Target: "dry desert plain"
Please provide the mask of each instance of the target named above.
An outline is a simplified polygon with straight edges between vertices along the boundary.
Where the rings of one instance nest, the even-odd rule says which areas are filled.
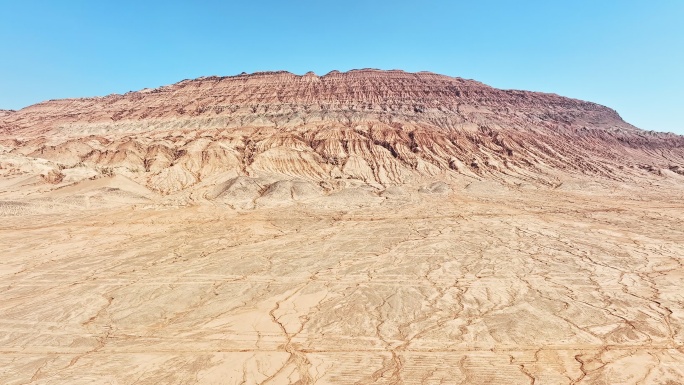
[[[517,190],[475,183],[444,196],[415,192],[350,206],[326,208],[326,201],[240,212],[208,204],[179,208],[132,206],[54,214],[4,217],[1,225],[2,275],[0,381],[5,384],[193,384],[289,383],[524,384],[678,384],[684,376],[684,266],[684,215],[683,190],[643,188],[629,191],[594,187],[579,191]]]

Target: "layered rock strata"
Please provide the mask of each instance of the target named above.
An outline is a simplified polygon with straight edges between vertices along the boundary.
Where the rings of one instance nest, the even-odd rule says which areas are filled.
[[[308,180],[317,184],[335,179],[358,180],[372,186],[384,187],[435,178],[446,179],[462,176],[478,179],[493,179],[509,183],[530,182],[549,185],[561,184],[559,174],[579,174],[626,181],[649,172],[656,174],[681,173],[684,162],[684,137],[640,130],[623,121],[615,111],[600,105],[550,94],[496,89],[475,81],[423,72],[359,70],[342,73],[335,71],[319,77],[311,72],[301,76],[282,71],[185,80],[165,87],[102,97],[46,101],[20,110],[0,112],[1,149],[10,154],[47,160],[60,168],[88,167],[100,173],[102,169],[131,179],[157,193],[171,194],[239,176]],[[5,161],[4,171],[14,168]]]

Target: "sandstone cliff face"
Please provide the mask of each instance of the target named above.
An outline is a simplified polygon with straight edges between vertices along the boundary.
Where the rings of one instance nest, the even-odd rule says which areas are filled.
[[[334,71],[321,77],[311,73],[301,76],[282,71],[185,80],[173,85],[103,97],[46,101],[14,112],[0,112],[0,149],[10,154],[49,160],[61,168],[86,167],[125,175],[159,194],[171,194],[204,184],[214,185],[239,176],[283,180],[304,180],[319,185],[338,180],[353,180],[379,187],[458,177],[558,185],[562,175],[574,174],[626,180],[648,173],[678,172],[684,164],[684,137],[643,131],[624,122],[614,110],[595,104],[551,94],[496,89],[475,81],[422,72],[359,70],[342,73]]]

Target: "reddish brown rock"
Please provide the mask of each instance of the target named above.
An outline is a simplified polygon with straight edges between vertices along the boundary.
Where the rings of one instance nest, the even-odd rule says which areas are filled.
[[[335,71],[320,77],[310,72],[301,77],[287,72],[267,72],[226,77],[204,77],[158,88],[102,97],[46,101],[15,112],[0,113],[0,124],[6,138],[22,140],[12,151],[69,165],[81,162],[92,167],[110,167],[143,172],[135,175],[139,182],[163,194],[186,189],[212,176],[226,171],[246,175],[274,174],[319,181],[334,178],[358,179],[370,184],[391,185],[440,174],[535,182],[551,185],[558,184],[558,173],[589,175],[622,180],[644,172],[655,172],[684,165],[684,136],[642,131],[623,121],[615,111],[600,105],[550,94],[496,89],[478,82],[425,72],[413,73],[364,69],[342,73]]]

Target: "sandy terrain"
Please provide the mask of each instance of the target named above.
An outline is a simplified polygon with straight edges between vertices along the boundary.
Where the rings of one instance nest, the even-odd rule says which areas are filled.
[[[677,384],[684,378],[684,201],[682,188],[641,189],[625,194],[618,192],[519,191],[477,182],[445,196],[410,191],[354,209],[324,209],[318,200],[288,207],[237,211],[214,204],[171,209],[139,205],[116,209],[86,210],[65,214],[4,217],[1,227],[2,273],[0,380],[3,384],[107,383],[132,384],[348,383],[467,384]]]
[[[422,73],[359,71],[322,76],[280,73],[197,79],[158,89],[98,98],[48,102],[0,115],[0,384],[631,384],[678,385],[684,381],[684,137],[637,130],[608,108],[555,95],[495,90],[480,83]]]

